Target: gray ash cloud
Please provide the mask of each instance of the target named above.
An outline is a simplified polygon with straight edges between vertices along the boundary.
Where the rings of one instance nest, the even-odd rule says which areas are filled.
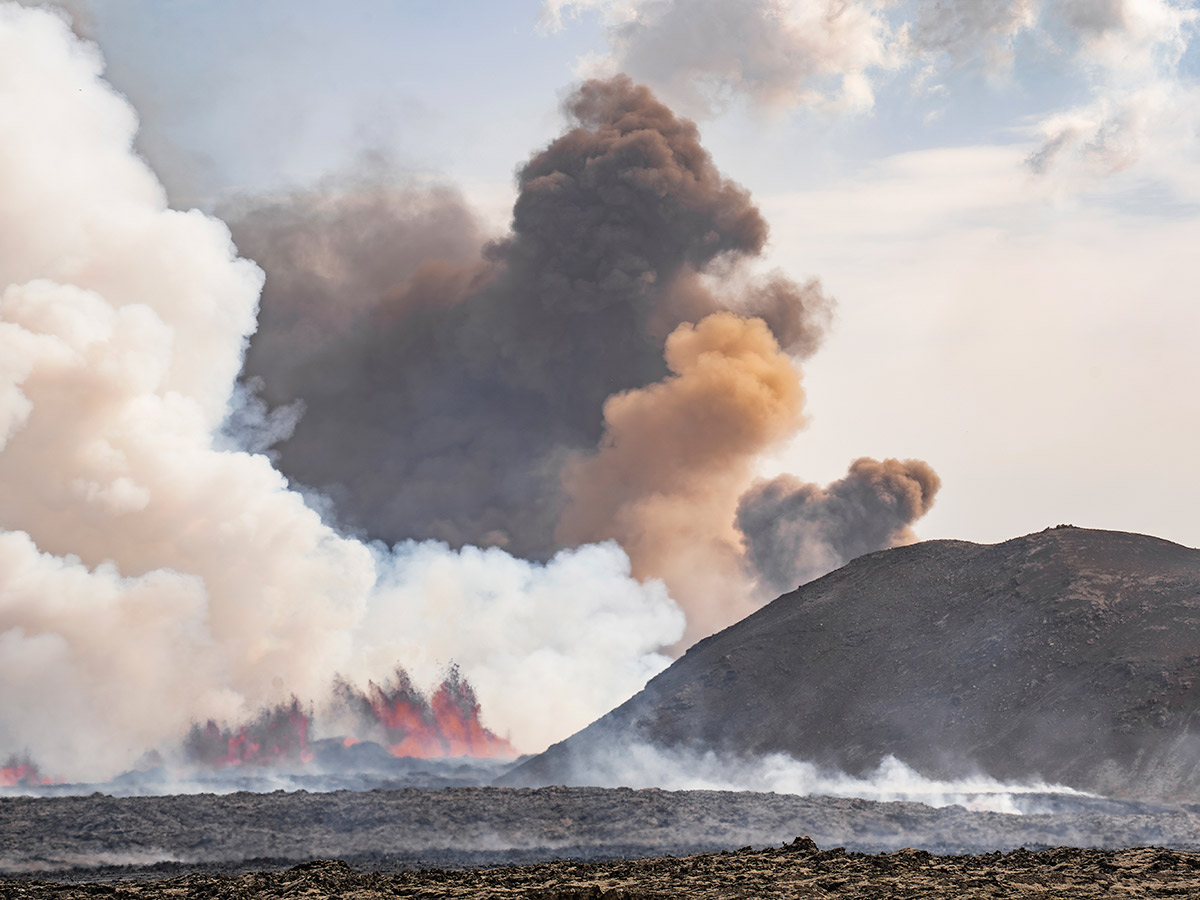
[[[754,281],[742,270],[763,252],[768,226],[744,189],[721,175],[704,148],[694,123],[676,116],[645,88],[621,77],[584,83],[565,103],[571,127],[521,168],[510,234],[485,245],[478,225],[455,193],[359,183],[246,204],[230,224],[241,252],[259,262],[267,272],[259,330],[250,343],[244,375],[263,380],[262,396],[273,406],[303,401],[305,412],[291,436],[277,446],[278,465],[292,480],[329,494],[346,523],[387,541],[432,537],[451,543],[500,544],[521,555],[543,558],[557,548],[554,531],[562,509],[561,468],[569,454],[594,450],[603,432],[603,403],[611,395],[651,384],[666,376],[664,340],[680,323],[693,323],[722,308],[764,317],[785,349],[804,356],[818,345],[832,306],[817,282],[800,285],[777,273]]]
[[[767,586],[774,592],[788,591],[863,554],[914,541],[910,526],[929,510],[940,487],[940,478],[925,461],[861,458],[852,463],[846,477],[824,486],[804,482],[788,474],[757,484],[742,496],[737,510],[737,524],[745,538],[747,559]]]

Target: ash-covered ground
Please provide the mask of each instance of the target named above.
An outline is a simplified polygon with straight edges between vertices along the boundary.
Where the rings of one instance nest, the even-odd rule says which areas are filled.
[[[388,872],[431,867],[453,868],[526,864],[550,861],[636,859],[738,849],[778,847],[798,835],[811,835],[820,846],[870,853],[913,847],[940,854],[960,854],[1066,845],[1115,849],[1150,845],[1200,851],[1200,807],[1124,803],[1076,796],[1026,795],[1015,800],[1028,811],[1020,815],[973,811],[957,805],[938,809],[916,803],[739,792],[645,790],[555,787],[538,789],[468,788],[208,794],[116,798],[108,795],[0,798],[0,871],[6,879],[72,881],[165,878],[198,872],[225,875],[282,869],[314,859],[340,859],[361,871]]]

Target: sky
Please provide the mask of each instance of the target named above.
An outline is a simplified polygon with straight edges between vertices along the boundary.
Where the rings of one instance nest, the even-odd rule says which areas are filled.
[[[176,2],[113,0],[91,4],[86,30],[106,55],[108,79],[131,99],[142,117],[141,148],[170,189],[173,205],[215,209],[232,195],[313,184],[377,156],[405,175],[455,185],[498,234],[508,224],[515,167],[559,130],[561,99],[582,74],[626,68],[699,123],[705,144],[724,173],[750,190],[772,229],[766,265],[800,278],[819,277],[839,305],[828,343],[805,368],[810,424],[763,467],[828,481],[859,455],[918,456],[936,467],[945,485],[917,534],[992,542],[1060,523],[1151,533],[1192,546],[1200,545],[1200,480],[1193,467],[1200,431],[1200,327],[1194,247],[1200,225],[1195,110],[1194,6],[1162,0],[943,3],[941,31],[929,24],[935,4],[849,5],[869,20],[810,40],[759,46],[762,34],[719,20],[738,4],[674,4],[695,30],[657,20],[672,3]],[[811,15],[823,4],[756,2],[734,16]],[[1075,129],[1041,171],[1032,162],[1054,131]]]
[[[475,688],[488,725],[522,751],[538,751],[620,704],[691,643],[862,552],[934,537],[993,543],[1062,523],[1144,533],[1199,546],[1200,337],[1200,175],[1195,4],[1166,0],[550,0],[520,3],[168,0],[0,1],[0,687],[0,757],[23,754],[61,777],[108,777],[209,718],[233,727],[293,695],[321,707],[336,675],[364,690],[403,665],[426,690],[456,661]]]

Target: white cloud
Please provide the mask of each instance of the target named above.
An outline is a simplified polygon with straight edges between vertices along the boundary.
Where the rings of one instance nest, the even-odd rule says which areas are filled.
[[[560,29],[574,14],[598,12],[607,26],[608,55],[587,57],[582,74],[626,71],[694,114],[713,113],[738,100],[775,113],[807,106],[845,114],[871,111],[879,86],[903,73],[919,95],[947,97],[956,73],[978,69],[994,81],[1021,80],[1024,52],[1044,66],[1055,58],[1060,75],[1082,80],[1091,96],[1084,103],[1037,117],[1030,129],[1041,144],[1028,161],[1039,174],[1060,174],[1065,182],[1121,171],[1159,150],[1167,151],[1195,137],[1200,93],[1180,75],[1179,63],[1195,32],[1198,13],[1193,5],[1164,0],[924,0],[911,4],[892,4],[876,0],[755,0],[738,4],[714,0],[545,0],[543,23]],[[926,123],[938,120],[941,110],[926,112]]]
[[[860,112],[873,106],[873,71],[891,69],[901,62],[903,36],[893,31],[884,17],[882,0],[752,0],[736,3],[711,0],[550,0],[543,7],[543,21],[561,27],[564,14],[599,9],[607,25],[612,54],[605,65],[647,82],[689,110],[715,109],[743,96],[764,109],[784,109],[802,105]]]

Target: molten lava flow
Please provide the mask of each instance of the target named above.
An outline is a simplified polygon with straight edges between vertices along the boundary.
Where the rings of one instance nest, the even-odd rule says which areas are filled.
[[[0,787],[31,786],[40,786],[61,783],[61,780],[42,777],[36,765],[28,760],[22,760],[12,756],[0,769]]]
[[[453,666],[429,701],[412,683],[406,671],[400,667],[386,687],[370,681],[365,694],[343,683],[338,687],[342,698],[355,713],[366,734],[377,736],[393,756],[424,758],[447,757],[512,758],[518,755],[512,745],[483,726],[479,719],[480,707],[473,689]]]
[[[293,696],[291,702],[263,711],[255,721],[235,731],[221,727],[211,720],[202,727],[198,724],[194,724],[184,744],[185,754],[194,762],[216,768],[230,766],[255,765],[269,765],[284,762],[310,762],[313,758],[308,739],[309,715],[303,710],[299,701]]]

